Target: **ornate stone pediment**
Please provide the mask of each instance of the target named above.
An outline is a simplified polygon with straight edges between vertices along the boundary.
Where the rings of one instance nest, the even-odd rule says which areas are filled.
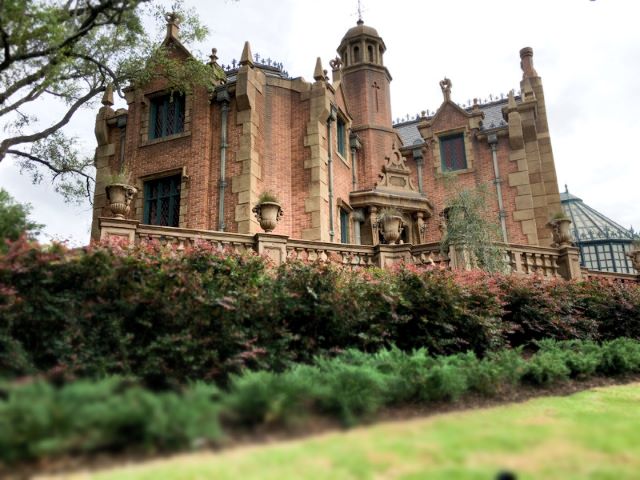
[[[382,168],[382,173],[379,174],[380,181],[375,184],[375,190],[389,190],[404,193],[418,193],[418,190],[413,183],[411,177],[411,171],[407,166],[405,160],[396,147],[394,142],[392,149],[392,153],[390,157],[385,157],[386,163]]]

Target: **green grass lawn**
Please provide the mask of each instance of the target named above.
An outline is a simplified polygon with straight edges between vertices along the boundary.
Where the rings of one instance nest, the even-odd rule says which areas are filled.
[[[518,478],[553,479],[616,479],[640,477],[640,383],[592,390],[565,397],[548,397],[502,407],[434,416],[430,418],[380,424],[340,433],[333,433],[302,440],[240,448],[219,453],[195,453],[90,475],[83,473],[75,478],[110,479],[274,479],[491,479],[499,469],[508,469],[518,473]]]

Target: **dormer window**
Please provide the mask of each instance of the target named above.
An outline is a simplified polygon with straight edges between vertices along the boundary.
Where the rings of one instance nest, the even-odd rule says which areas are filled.
[[[467,169],[467,162],[465,150],[464,136],[463,133],[459,134],[442,137],[439,140],[440,145],[441,167],[443,172],[449,172]]]
[[[155,139],[160,138],[180,133],[184,131],[185,108],[185,98],[184,94],[174,93],[156,97],[150,100],[150,118],[149,139]]]

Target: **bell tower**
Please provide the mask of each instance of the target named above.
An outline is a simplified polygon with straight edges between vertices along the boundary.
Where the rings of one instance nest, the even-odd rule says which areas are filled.
[[[357,134],[363,147],[359,155],[359,189],[368,189],[373,187],[385,162],[385,157],[390,155],[395,139],[395,133],[392,128],[390,93],[391,76],[383,61],[386,46],[383,40],[375,29],[366,25],[360,18],[355,26],[348,30],[342,39],[337,51],[342,61],[342,73],[341,80],[350,114],[353,120],[352,133]]]

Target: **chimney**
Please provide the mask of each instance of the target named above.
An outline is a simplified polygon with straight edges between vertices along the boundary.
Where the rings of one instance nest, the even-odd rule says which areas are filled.
[[[175,12],[165,13],[165,18],[167,22],[167,31],[166,38],[168,39],[172,38],[177,40],[179,36],[179,27],[180,19],[179,15]]]
[[[525,47],[520,50],[521,66],[522,71],[523,69],[523,78],[538,77],[538,75],[533,65],[533,49],[530,47]]]

